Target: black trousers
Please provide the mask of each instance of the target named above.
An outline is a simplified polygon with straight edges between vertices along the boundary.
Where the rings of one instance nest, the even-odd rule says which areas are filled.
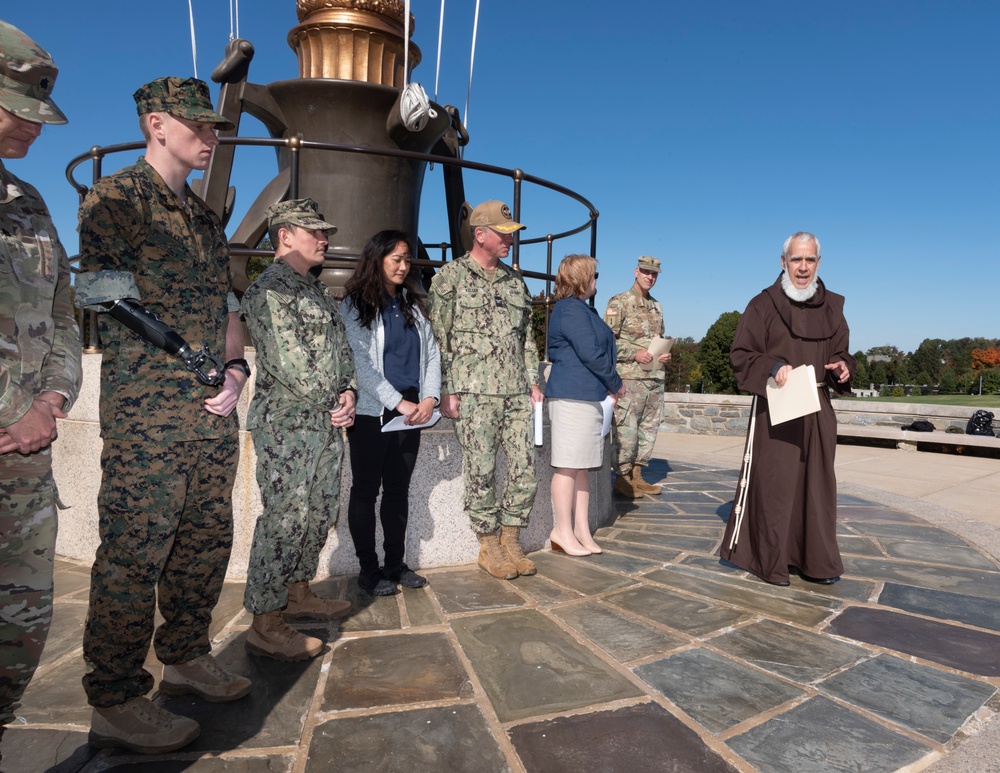
[[[360,566],[361,575],[371,577],[380,570],[376,544],[375,504],[381,488],[382,494],[380,517],[383,532],[384,566],[388,572],[396,569],[404,562],[409,486],[419,449],[421,429],[381,433],[382,417],[358,415],[348,433],[350,457],[353,478],[348,507],[348,525]],[[385,411],[385,422],[399,414],[394,411]]]

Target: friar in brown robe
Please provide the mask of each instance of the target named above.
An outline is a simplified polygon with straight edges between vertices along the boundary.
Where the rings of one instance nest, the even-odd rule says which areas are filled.
[[[829,392],[848,393],[856,362],[849,352],[849,328],[843,313],[845,297],[828,291],[817,275],[821,249],[815,236],[801,231],[786,240],[781,259],[783,271],[776,282],[751,300],[736,330],[730,358],[739,389],[756,394],[751,439],[748,432],[749,461],[745,457],[733,507],[720,551],[721,557],[773,584],[789,585],[789,568],[796,569],[803,579],[831,583],[844,571],[836,539],[836,481],[834,463],[837,438],[836,419]],[[813,364],[819,385],[820,411],[772,427],[764,388],[770,376],[782,387],[792,367]],[[740,491],[746,484],[747,488],[742,509]]]

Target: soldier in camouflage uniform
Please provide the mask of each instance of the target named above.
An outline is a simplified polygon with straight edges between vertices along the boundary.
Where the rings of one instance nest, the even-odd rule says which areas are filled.
[[[618,371],[625,382],[626,394],[615,406],[615,463],[617,474],[614,491],[630,499],[647,493],[660,494],[660,487],[646,483],[642,477],[642,471],[651,457],[662,415],[664,387],[662,371],[647,371],[639,367],[652,361],[652,356],[646,348],[653,337],[662,336],[664,329],[662,307],[649,293],[660,273],[660,260],[642,255],[634,272],[635,280],[629,291],[613,296],[609,301],[604,320],[614,332],[618,350]],[[667,353],[658,357],[661,365],[669,362],[671,355]]]
[[[282,202],[268,209],[269,233],[276,259],[245,293],[241,307],[256,350],[257,381],[247,420],[257,455],[257,478],[263,501],[263,514],[258,518],[249,560],[244,607],[255,616],[245,646],[252,653],[286,661],[308,659],[322,653],[324,642],[291,629],[282,619],[332,619],[348,613],[349,602],[317,596],[307,585],[317,572],[319,554],[338,515],[341,465],[344,445],[342,429],[354,425],[356,388],[354,362],[337,302],[310,270],[323,264],[329,234],[337,229],[322,219],[312,198]]]
[[[204,386],[180,361],[104,314],[99,315],[103,347],[100,417],[104,446],[101,460],[103,477],[98,499],[100,542],[92,572],[89,609],[84,636],[84,656],[90,668],[82,680],[93,711],[90,741],[99,746],[120,746],[142,753],[161,753],[185,746],[199,734],[198,722],[163,710],[143,696],[153,688],[153,676],[142,667],[152,638],[157,599],[164,621],[155,632],[155,653],[165,665],[160,693],[192,693],[214,702],[236,700],[251,691],[250,680],[223,670],[210,655],[209,624],[223,584],[232,541],[231,493],[238,460],[238,424],[234,411],[249,370],[243,357],[243,338],[236,299],[230,291],[229,250],[219,218],[185,184],[192,169],[205,169],[217,140],[215,130],[233,125],[212,110],[207,85],[195,79],[161,78],[142,87],[133,94],[148,148],[137,163],[97,182],[80,207],[81,274],[77,279],[77,303],[102,311],[101,304],[125,298],[141,304],[196,348],[201,345],[228,358],[222,386]]]
[[[515,231],[525,227],[513,221],[508,206],[498,201],[488,201],[476,207],[469,220],[474,242],[470,252],[439,269],[429,290],[429,318],[442,353],[441,414],[455,420],[455,430],[463,453],[464,504],[480,542],[479,565],[491,575],[506,579],[535,573],[535,566],[523,553],[518,542],[519,530],[527,524],[537,486],[534,469],[535,455],[532,437],[532,404],[544,400],[538,385],[538,359],[531,324],[531,299],[522,277],[499,259],[507,257]],[[503,501],[498,501],[495,473],[497,453],[502,446],[508,463]]]
[[[53,568],[57,523],[57,497],[51,469],[51,444],[57,433],[56,418],[64,418],[79,390],[81,378],[80,341],[70,299],[69,265],[48,211],[36,189],[11,174],[0,161],[0,734],[14,718],[14,711],[39,662],[52,618]],[[0,158],[23,158],[45,124],[63,124],[67,121],[49,97],[58,71],[48,54],[18,29],[0,21]]]

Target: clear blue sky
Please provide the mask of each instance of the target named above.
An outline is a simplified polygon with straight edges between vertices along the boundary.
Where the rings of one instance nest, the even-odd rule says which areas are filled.
[[[854,351],[888,343],[910,352],[926,337],[1000,336],[1000,85],[1000,4],[994,0],[852,0],[824,3],[778,0],[638,0],[634,2],[482,0],[466,159],[525,170],[577,190],[600,209],[598,306],[630,284],[637,255],[658,255],[666,268],[653,294],[663,301],[668,334],[700,338],[722,312],[743,309],[752,295],[775,280],[781,241],[794,230],[812,230],[823,240],[820,275],[832,289],[845,295]],[[75,193],[62,176],[68,160],[89,147],[139,139],[131,93],[142,83],[162,75],[193,75],[187,1],[89,2],[54,0],[42,4],[5,2],[0,17],[28,32],[52,53],[61,71],[54,95],[71,124],[46,128],[26,160],[8,162],[11,169],[42,190],[69,252],[76,252]],[[297,76],[296,59],[285,38],[296,22],[294,0],[241,0],[239,33],[256,47],[250,79],[261,84]],[[474,0],[447,0],[439,102],[465,107]],[[230,36],[229,0],[194,0],[199,76],[207,80]],[[583,210],[528,191],[523,216],[530,237],[563,230],[584,221]],[[433,95],[439,0],[415,0],[416,34],[425,59],[412,76]],[[238,152],[235,182],[244,209],[274,172],[272,156]],[[439,169],[425,180],[420,236],[427,244],[447,240]],[[509,181],[469,176],[469,199],[512,198]],[[583,239],[558,247],[557,256],[589,248]],[[526,252],[525,268],[542,268],[545,254]],[[262,126],[248,118],[240,133],[263,136]]]

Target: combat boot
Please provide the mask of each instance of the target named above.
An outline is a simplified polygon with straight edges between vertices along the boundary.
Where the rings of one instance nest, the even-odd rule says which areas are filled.
[[[246,641],[246,648],[250,653],[283,661],[299,661],[315,657],[323,651],[324,643],[320,639],[308,636],[288,626],[283,619],[281,609],[255,616]]]
[[[181,664],[165,665],[159,688],[161,693],[168,695],[195,694],[210,702],[227,702],[237,700],[248,694],[252,688],[252,683],[248,678],[228,671],[222,668],[210,653]]]
[[[506,556],[514,565],[518,575],[529,576],[536,574],[537,570],[535,565],[523,552],[519,544],[519,537],[520,527],[514,526],[501,526],[500,543]]]
[[[642,467],[637,465],[632,468],[629,480],[634,490],[644,494],[661,494],[661,486],[648,483],[642,477]]]
[[[480,549],[478,560],[478,565],[494,577],[501,579],[512,579],[518,576],[517,568],[510,560],[500,544],[499,538],[496,533],[479,535]]]
[[[287,585],[288,599],[286,606],[282,613],[286,620],[332,620],[343,616],[351,611],[351,603],[345,600],[322,597],[316,594],[309,586],[307,582],[300,582]]]
[[[154,704],[143,696],[137,696],[121,704],[104,708],[97,707],[93,709],[91,728],[88,739],[89,744],[100,748],[119,747],[143,754],[157,754],[171,752],[188,745],[200,735],[200,726],[195,720],[174,714]]]
[[[636,491],[630,479],[631,472],[627,475],[618,471],[614,485],[614,493],[624,498],[633,499],[640,497],[642,494]]]

